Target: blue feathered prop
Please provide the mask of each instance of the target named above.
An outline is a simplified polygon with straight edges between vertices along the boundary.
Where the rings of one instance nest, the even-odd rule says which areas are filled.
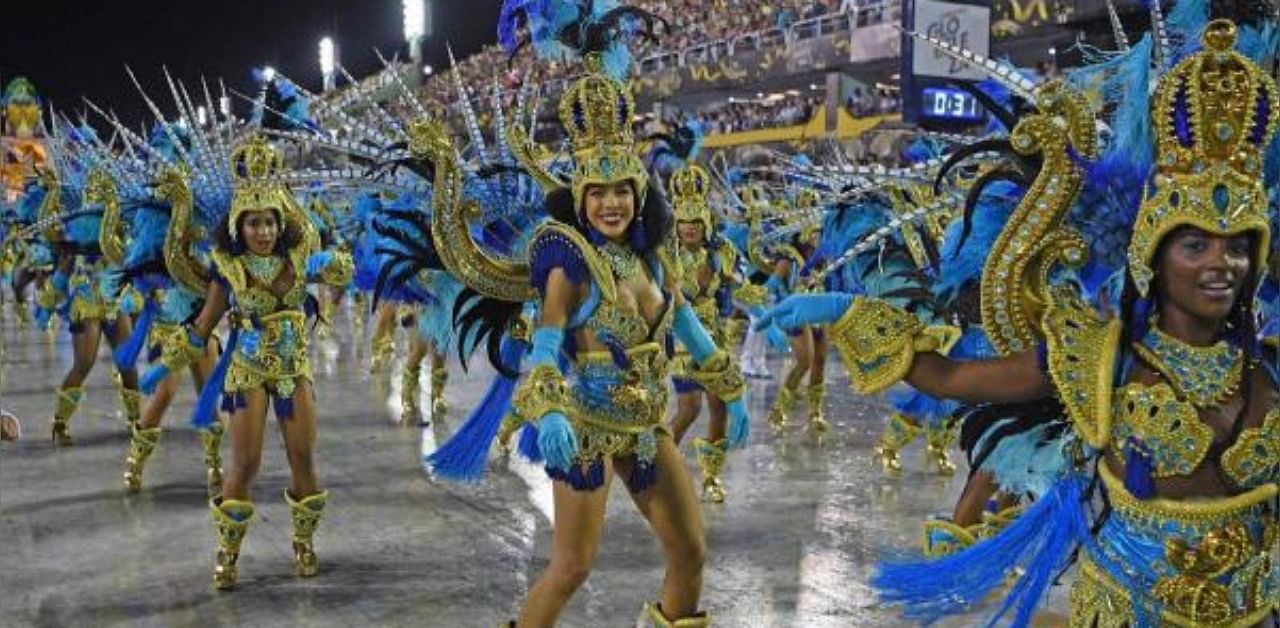
[[[213,372],[202,388],[193,411],[191,424],[198,429],[207,429],[215,423],[220,400],[222,396],[227,373],[237,347],[241,332],[241,327],[233,324],[231,333]]]
[[[623,6],[616,0],[505,0],[498,21],[498,41],[512,57],[525,45],[532,45],[541,58],[553,61],[562,61],[585,58],[589,55],[598,55],[602,62],[602,69],[615,79],[624,80],[629,72],[632,57],[627,44],[637,40],[657,42],[656,26],[660,23],[665,26],[665,21],[652,13],[633,7]],[[523,35],[519,32],[522,26],[528,31]]]
[[[145,344],[156,315],[156,308],[152,299],[146,299],[143,310],[135,325],[130,337],[114,351],[113,358],[117,368],[122,369],[133,368],[142,349]]]
[[[904,606],[904,614],[911,619],[933,622],[945,616],[969,610],[1004,584],[1009,576],[1020,568],[1023,572],[1001,607],[987,625],[992,626],[1009,611],[1016,609],[1011,626],[1027,626],[1045,590],[1065,566],[1078,545],[1091,542],[1084,498],[1085,479],[1076,474],[1060,481],[998,535],[981,541],[963,551],[940,559],[898,563],[880,563],[871,583],[884,602]]]
[[[424,459],[430,468],[441,477],[458,482],[477,482],[483,477],[490,447],[509,409],[517,380],[502,374],[497,374],[482,400],[461,428],[443,445]],[[510,372],[516,372],[528,348],[527,343],[507,337],[502,340],[501,360]]]

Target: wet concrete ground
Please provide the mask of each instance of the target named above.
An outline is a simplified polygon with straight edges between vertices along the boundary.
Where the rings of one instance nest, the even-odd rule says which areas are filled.
[[[43,333],[17,329],[11,312],[5,311],[0,329],[5,338],[3,406],[23,417],[24,440],[0,445],[0,626],[493,626],[513,616],[530,584],[548,560],[551,543],[549,482],[539,467],[494,456],[486,482],[477,486],[438,483],[424,471],[420,459],[459,426],[487,385],[490,371],[478,360],[469,374],[455,368],[446,396],[453,411],[425,428],[400,420],[398,360],[390,374],[370,375],[367,336],[355,341],[344,316],[334,339],[316,341],[313,354],[320,419],[317,455],[322,484],[331,491],[329,509],[316,537],[322,575],[305,581],[292,576],[289,514],[281,496],[289,476],[278,432],[270,431],[255,495],[260,514],[251,527],[240,559],[241,585],[235,592],[216,592],[209,586],[215,543],[206,504],[200,440],[187,422],[194,395],[187,384],[170,411],[160,445],[147,466],[143,492],[126,495],[120,479],[128,441],[111,382],[106,348],[86,387],[85,401],[72,423],[76,446],[54,450],[48,437],[54,390],[70,363],[69,337],[64,330],[51,344]],[[905,453],[903,477],[885,478],[870,453],[888,414],[881,402],[852,394],[833,355],[828,415],[834,427],[821,445],[810,440],[799,421],[779,437],[763,421],[776,383],[755,381],[749,393],[754,435],[748,449],[732,454],[726,475],[729,499],[725,505],[703,504],[709,547],[703,602],[719,626],[907,626],[894,609],[879,606],[867,584],[875,559],[918,547],[921,519],[950,509],[964,476],[941,478],[926,467],[919,442]],[[562,616],[563,626],[630,626],[644,602],[656,596],[664,570],[657,543],[623,489],[615,482],[597,567]],[[1060,608],[1066,591],[1056,590],[1052,607]],[[977,616],[954,621],[952,626],[979,623]],[[783,358],[774,357],[769,366],[779,373]]]

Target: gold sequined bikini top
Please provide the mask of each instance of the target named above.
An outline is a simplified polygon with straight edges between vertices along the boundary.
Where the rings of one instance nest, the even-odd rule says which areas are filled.
[[[1091,308],[1075,298],[1055,299],[1044,318],[1049,374],[1077,434],[1089,445],[1098,450],[1123,446],[1130,437],[1140,439],[1152,461],[1154,477],[1164,478],[1190,474],[1201,465],[1213,445],[1214,431],[1200,419],[1194,404],[1179,400],[1172,387],[1163,382],[1153,385],[1135,383],[1116,388],[1112,382],[1120,343],[1120,321],[1100,319]],[[1241,490],[1280,482],[1280,409],[1271,409],[1260,426],[1243,430],[1238,439],[1225,450],[1220,460],[1222,469]]]
[[[233,294],[233,306],[244,316],[264,316],[283,310],[301,310],[307,297],[305,272],[307,255],[304,246],[297,246],[289,252],[289,259],[294,270],[292,283],[280,297],[270,289],[270,284],[254,277],[247,265],[249,259],[248,254],[235,256],[219,251],[214,251],[211,256],[218,273],[227,280]]]
[[[1214,442],[1214,430],[1200,419],[1195,405],[1179,399],[1170,384],[1162,382],[1154,385],[1129,384],[1119,390],[1113,403],[1112,443],[1124,443],[1131,437],[1143,443],[1152,462],[1153,478],[1164,478],[1190,475],[1203,463]],[[1280,481],[1280,408],[1268,413],[1261,426],[1243,430],[1237,441],[1224,451],[1221,461],[1222,469],[1239,488],[1248,489]]]

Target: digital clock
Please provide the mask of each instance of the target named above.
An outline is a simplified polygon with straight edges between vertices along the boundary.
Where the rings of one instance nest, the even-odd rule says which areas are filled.
[[[985,118],[985,111],[977,99],[967,92],[958,89],[934,87],[927,87],[922,90],[921,107],[921,113],[927,117],[951,120],[976,122]]]

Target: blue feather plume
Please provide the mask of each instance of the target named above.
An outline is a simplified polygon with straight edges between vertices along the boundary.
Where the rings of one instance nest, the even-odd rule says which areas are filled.
[[[449,480],[461,482],[477,482],[483,477],[490,447],[509,409],[517,380],[498,374],[491,383],[480,403],[459,430],[444,444],[424,459],[427,465],[438,475]],[[508,337],[503,339],[501,350],[501,360],[509,370],[518,372],[518,366],[528,348],[528,344]]]

